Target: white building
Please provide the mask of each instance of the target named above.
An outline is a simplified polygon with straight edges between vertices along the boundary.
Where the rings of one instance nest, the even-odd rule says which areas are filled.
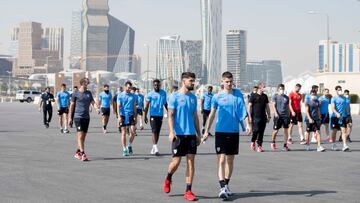
[[[222,0],[201,0],[201,9],[202,29],[203,53],[202,55],[203,67],[207,72],[207,83],[216,84],[220,84],[220,78],[222,70],[221,66],[222,34]]]
[[[175,80],[180,81],[181,75],[185,69],[184,62],[183,43],[180,39],[180,35],[174,35],[172,36],[166,36],[159,39],[157,43],[157,49],[156,68],[157,74],[161,79],[168,80]]]
[[[318,68],[319,72],[360,72],[360,43],[339,43],[335,41],[329,41],[329,49],[327,47],[327,40],[323,40],[319,42],[319,66]],[[330,51],[328,55],[328,50]],[[329,60],[328,58],[329,55]]]
[[[226,36],[227,58],[227,71],[230,71],[233,75],[236,86],[243,89],[247,83],[246,67],[247,55],[247,40],[246,31],[244,30],[229,30]]]

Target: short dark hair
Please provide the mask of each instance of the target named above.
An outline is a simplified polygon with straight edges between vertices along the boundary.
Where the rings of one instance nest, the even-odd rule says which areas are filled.
[[[208,89],[212,89],[214,88],[210,85],[209,87],[208,85]]]
[[[227,71],[222,74],[222,78],[225,78],[232,79],[233,77],[232,73],[228,71]]]
[[[66,87],[66,84],[64,83],[60,86],[62,87]]]
[[[105,89],[106,87],[109,88],[109,86],[110,85],[106,84],[104,86]]]
[[[316,94],[316,90],[314,89],[313,88],[310,92],[310,94]]]
[[[318,89],[320,87],[316,85],[312,85],[311,89],[313,90],[314,89]]]
[[[327,88],[325,88],[324,91],[329,91],[329,89]]]
[[[87,84],[88,80],[87,78],[82,78],[80,81],[80,85],[82,85]]]
[[[159,79],[154,79],[153,81],[153,85],[155,83],[161,83]]]
[[[283,84],[279,84],[278,86],[278,90],[280,88],[285,88],[285,85]]]
[[[258,86],[254,85],[256,86],[253,86],[253,89],[258,89]]]
[[[336,87],[335,85],[335,90],[338,90],[340,87],[342,90],[342,87],[338,85]]]
[[[137,88],[136,87],[132,87],[132,90],[135,91],[136,91]]]
[[[302,86],[302,85],[298,83],[294,86],[301,88]]]
[[[132,86],[132,85],[131,81],[126,81],[125,84],[125,86],[130,85],[128,86]]]
[[[74,88],[78,89],[78,86],[74,86],[73,89],[76,89]]]
[[[183,72],[181,76],[181,80],[182,79],[194,78],[195,80],[196,76],[195,73],[189,72]]]
[[[350,93],[349,90],[345,89],[347,90],[344,90],[344,94],[345,93],[349,94]]]

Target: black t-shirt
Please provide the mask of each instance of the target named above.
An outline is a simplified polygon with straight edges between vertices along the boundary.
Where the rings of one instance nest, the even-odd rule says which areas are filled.
[[[51,93],[43,93],[41,96],[42,102],[43,100],[43,105],[42,105],[44,109],[46,108],[50,108],[52,107],[51,100],[55,99],[54,98],[54,95]]]
[[[253,93],[250,97],[249,103],[253,104],[252,105],[252,112],[251,112],[253,120],[266,120],[267,118],[266,111],[266,107],[269,102],[268,98],[266,94],[262,94],[260,95],[256,93],[254,95]]]

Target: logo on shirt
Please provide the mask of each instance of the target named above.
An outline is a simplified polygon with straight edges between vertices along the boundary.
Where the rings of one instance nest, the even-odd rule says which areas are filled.
[[[192,99],[190,100],[193,105],[195,103],[194,100],[194,99]]]
[[[177,149],[174,149],[173,152],[175,155],[177,153]]]

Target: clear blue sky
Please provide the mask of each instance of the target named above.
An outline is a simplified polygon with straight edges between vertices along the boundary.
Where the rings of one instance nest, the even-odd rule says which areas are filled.
[[[360,0],[233,0],[223,0],[223,35],[225,40],[225,34],[228,29],[244,29],[248,31],[248,60],[267,59],[280,59],[283,64],[283,71],[285,76],[298,74],[307,70],[315,70],[318,64],[318,41],[325,38],[325,17],[307,14],[308,9],[328,13],[330,17],[331,29],[331,38],[341,42],[360,42]],[[135,52],[143,57],[143,67],[146,67],[146,49],[142,44],[146,43],[150,45],[151,57],[151,68],[155,65],[156,40],[161,36],[173,34],[179,34],[184,39],[201,39],[200,0],[110,0],[110,13],[114,16],[131,26],[136,32]],[[69,56],[71,17],[71,11],[81,9],[82,0],[2,0],[0,8],[0,53],[6,50],[9,39],[9,32],[12,27],[17,26],[19,22],[28,20],[40,22],[45,26],[59,26],[65,28],[65,56]],[[222,55],[226,54],[225,48]]]

